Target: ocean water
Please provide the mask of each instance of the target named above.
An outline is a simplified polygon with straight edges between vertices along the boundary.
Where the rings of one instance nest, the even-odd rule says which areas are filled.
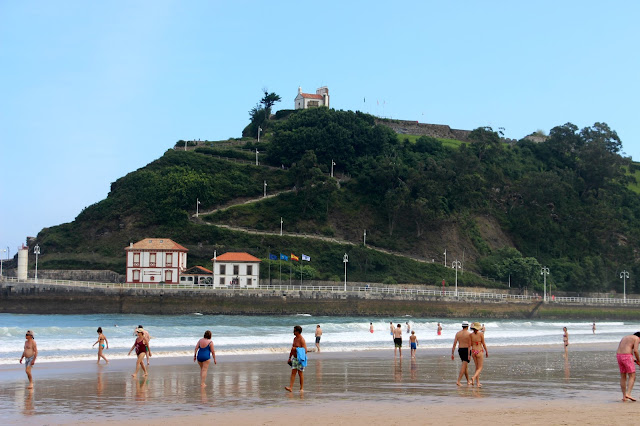
[[[206,330],[211,330],[216,352],[222,354],[285,353],[289,350],[293,336],[293,325],[301,325],[309,347],[313,347],[316,324],[321,324],[323,331],[321,350],[328,352],[383,349],[393,347],[389,329],[389,322],[403,325],[403,337],[407,342],[406,321],[415,331],[421,348],[450,348],[454,337],[464,319],[472,322],[473,318],[445,319],[413,318],[409,317],[381,318],[314,316],[305,314],[285,316],[243,316],[203,315],[195,313],[190,315],[166,316],[111,314],[107,315],[30,315],[0,314],[0,364],[16,363],[22,352],[26,330],[33,329],[39,352],[38,362],[51,362],[83,359],[96,360],[97,346],[91,347],[97,339],[97,327],[101,327],[109,342],[109,349],[104,352],[109,359],[125,358],[135,339],[134,330],[140,323],[151,335],[151,349],[154,357],[192,355],[196,343]],[[569,327],[570,343],[617,343],[623,336],[640,330],[640,322],[597,322],[596,335],[592,333],[590,321],[488,320],[484,323],[486,328],[487,346],[535,345],[562,345],[563,326]],[[438,337],[436,331],[438,321],[443,325],[442,335]],[[373,322],[375,333],[369,333],[369,322]]]

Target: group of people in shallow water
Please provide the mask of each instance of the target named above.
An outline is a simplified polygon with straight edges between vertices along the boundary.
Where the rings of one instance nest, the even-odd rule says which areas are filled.
[[[462,362],[456,384],[461,387],[461,377],[465,377],[468,385],[482,387],[480,376],[483,369],[484,359],[489,357],[488,350],[485,341],[485,325],[475,321],[470,327],[469,322],[463,320],[461,329],[455,335],[450,358],[455,359],[455,350],[457,346],[459,358]],[[624,337],[619,344],[616,355],[620,373],[620,384],[623,402],[636,400],[631,394],[635,381],[635,364],[640,365],[640,331]],[[307,364],[307,345],[302,333],[302,326],[296,325],[293,329],[294,338],[287,362],[291,368],[290,384],[284,388],[291,393],[297,374],[300,384],[300,392],[304,391],[304,369]],[[200,370],[201,387],[206,387],[206,377],[211,360],[217,364],[211,330],[207,330],[202,338],[196,343],[193,360],[199,364]],[[135,350],[136,354],[136,367],[132,377],[137,376],[140,367],[146,376],[148,372],[144,362],[146,356],[146,363],[148,367],[151,354],[149,342],[151,337],[141,324],[134,331],[136,338],[128,354]],[[29,382],[28,389],[33,389],[33,380],[31,371],[39,354],[33,331],[27,330],[25,337],[24,349],[19,362],[25,361],[25,369]],[[394,357],[398,353],[402,357],[402,327],[400,323],[395,327],[390,321],[390,330],[394,343]],[[101,359],[109,363],[103,352],[109,348],[108,340],[100,327],[97,329],[98,339],[92,347],[98,344],[98,365]],[[418,339],[408,322],[406,322],[406,330],[410,335],[411,358],[414,358],[418,344]],[[564,357],[568,359],[569,334],[567,327],[563,327]],[[320,351],[321,328],[318,324],[315,333],[317,351]],[[468,366],[472,358],[476,368],[473,376],[469,377]],[[438,322],[437,334],[441,336],[442,326]],[[594,334],[596,330],[595,321],[591,327]],[[374,332],[373,324],[370,322],[370,333]]]

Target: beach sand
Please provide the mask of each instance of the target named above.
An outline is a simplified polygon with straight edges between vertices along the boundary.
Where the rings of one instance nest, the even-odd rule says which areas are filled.
[[[87,362],[37,364],[34,368],[35,389],[29,392],[23,368],[1,366],[0,419],[11,424],[109,423],[130,424],[206,424],[280,424],[291,421],[325,424],[382,425],[407,423],[432,424],[451,424],[471,421],[476,424],[618,424],[633,422],[628,416],[640,413],[640,403],[620,403],[619,375],[615,358],[615,345],[605,344],[596,346],[572,346],[568,362],[563,359],[561,347],[490,347],[482,377],[483,388],[455,385],[460,360],[450,361],[450,350],[426,350],[419,347],[416,360],[411,360],[407,349],[402,358],[394,358],[392,350],[337,353],[310,353],[308,366],[305,372],[305,393],[300,394],[297,380],[292,393],[286,392],[290,371],[286,363],[287,354],[219,356],[217,365],[210,367],[206,389],[199,387],[199,369],[191,358],[152,358],[149,377],[131,378],[135,358],[112,361],[108,366]]]

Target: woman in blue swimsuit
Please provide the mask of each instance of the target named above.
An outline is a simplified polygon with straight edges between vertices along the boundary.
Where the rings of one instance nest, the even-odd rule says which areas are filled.
[[[99,364],[101,358],[104,359],[107,364],[110,363],[104,355],[103,352],[104,349],[108,349],[108,341],[106,337],[104,335],[101,327],[98,327],[97,331],[98,335],[98,340],[94,343],[92,347],[96,345],[97,344],[99,344],[98,353],[98,359],[97,363]]]
[[[217,364],[215,354],[214,347],[213,343],[211,339],[212,335],[211,331],[207,330],[204,334],[204,337],[200,339],[196,345],[195,349],[194,358],[194,363],[196,359],[201,369],[201,387],[206,387],[206,382],[205,384],[208,369],[212,355],[213,357],[214,364]]]

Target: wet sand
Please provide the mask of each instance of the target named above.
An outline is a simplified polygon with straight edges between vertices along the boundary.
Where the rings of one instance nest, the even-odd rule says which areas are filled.
[[[392,350],[342,353],[310,353],[305,375],[305,393],[300,394],[297,380],[292,393],[285,392],[291,370],[286,363],[287,355],[219,356],[217,365],[210,367],[206,389],[200,388],[198,367],[191,358],[152,358],[149,376],[133,378],[134,358],[113,361],[107,366],[88,362],[36,364],[34,368],[35,389],[29,392],[23,368],[19,366],[1,366],[2,386],[0,390],[0,418],[11,423],[43,424],[70,423],[141,423],[204,424],[209,422],[243,424],[285,423],[292,416],[291,408],[298,409],[305,420],[325,424],[398,424],[408,422],[451,424],[473,418],[475,423],[486,424],[498,421],[509,424],[553,423],[612,424],[623,423],[624,413],[640,413],[640,403],[622,403],[614,345],[606,344],[595,346],[572,346],[568,362],[563,359],[561,347],[490,347],[482,377],[483,388],[455,385],[460,360],[450,361],[450,350],[419,350],[413,361],[407,348],[402,359],[394,357]]]

